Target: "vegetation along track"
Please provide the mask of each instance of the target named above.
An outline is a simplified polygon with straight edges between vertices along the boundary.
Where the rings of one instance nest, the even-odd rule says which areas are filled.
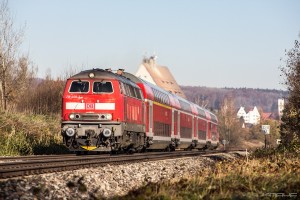
[[[0,159],[0,179],[30,175],[37,174],[45,173],[71,170],[89,167],[102,166],[108,164],[120,164],[134,162],[169,159],[183,157],[196,156],[200,156],[206,154],[215,154],[224,152],[228,151],[189,151],[191,152],[183,151],[176,151],[174,152],[153,152],[138,154],[124,155],[111,155],[107,154],[95,155],[90,155],[78,156],[70,154],[61,155],[41,156],[33,156],[11,157],[4,157]]]

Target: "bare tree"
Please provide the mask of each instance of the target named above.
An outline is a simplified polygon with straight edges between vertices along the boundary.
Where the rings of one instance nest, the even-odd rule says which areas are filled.
[[[209,104],[209,100],[203,95],[197,95],[194,99],[194,103],[204,108],[207,108],[208,104]]]
[[[20,92],[21,87],[15,88],[20,85],[26,80],[26,76],[28,75],[28,61],[27,57],[18,58],[18,51],[22,42],[23,33],[24,28],[16,29],[14,27],[14,22],[9,10],[7,0],[0,0],[0,110],[7,110],[8,106],[8,102],[12,102],[16,97],[16,88]]]
[[[225,98],[222,103],[221,107],[218,113],[219,124],[219,128],[220,138],[221,140],[225,139],[225,140],[229,141],[229,145],[232,146],[238,145],[241,139],[241,134],[242,130],[241,125],[238,118],[237,118],[234,100],[231,98]]]

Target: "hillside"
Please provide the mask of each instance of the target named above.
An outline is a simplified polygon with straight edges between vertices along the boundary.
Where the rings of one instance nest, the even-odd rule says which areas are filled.
[[[278,109],[278,98],[282,98],[287,97],[288,93],[287,91],[277,90],[263,89],[241,88],[214,88],[199,86],[181,86],[182,89],[187,97],[187,99],[200,105],[204,106],[209,109],[218,110],[220,107],[224,98],[228,97],[234,99],[237,110],[240,106],[246,107],[246,110],[252,109],[255,105],[264,112],[271,112],[275,115],[277,115]]]

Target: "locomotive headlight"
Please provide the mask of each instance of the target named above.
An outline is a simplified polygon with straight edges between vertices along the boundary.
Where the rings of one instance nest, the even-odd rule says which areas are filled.
[[[110,137],[112,133],[112,131],[110,129],[106,128],[103,130],[103,135],[106,137]]]
[[[69,117],[71,120],[75,118],[75,113],[74,115],[73,113],[69,115]]]
[[[95,74],[93,73],[89,73],[89,75],[87,75],[91,78],[94,78],[95,76]]]
[[[108,120],[112,120],[112,114],[106,114],[106,119]]]
[[[70,137],[74,136],[75,134],[75,130],[72,128],[67,128],[66,131],[66,135]]]

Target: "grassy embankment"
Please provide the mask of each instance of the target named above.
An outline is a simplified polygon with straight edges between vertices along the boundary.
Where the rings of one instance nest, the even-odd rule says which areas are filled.
[[[62,145],[62,139],[60,133],[60,116],[54,116],[32,115],[25,114],[19,113],[1,113],[0,118],[0,155],[10,156],[13,155],[21,155],[44,154],[67,153],[67,149]]]
[[[213,167],[204,169],[193,176],[186,176],[179,180],[168,181],[156,184],[151,183],[131,192],[121,199],[274,199],[276,195],[280,198],[280,195],[286,195],[286,198],[295,199],[300,197],[300,159],[299,152],[292,155],[290,154],[286,155],[275,151],[262,156],[262,151],[253,155],[249,160],[243,159],[238,159],[232,162],[227,161],[219,162]],[[69,151],[62,145],[62,139],[60,135],[60,116],[54,116],[50,117],[41,115],[9,114],[1,113],[0,118],[0,155],[21,155],[66,153]]]
[[[157,184],[149,184],[139,189],[132,191],[121,199],[192,199],[273,199],[277,198],[286,199],[296,199],[300,197],[300,159],[299,155],[288,155],[290,156],[275,153],[275,154],[268,156],[254,156],[247,161],[246,159],[238,159],[234,161],[225,161],[216,163],[215,167],[204,169],[197,174],[197,175],[185,177],[179,180],[169,181]]]

